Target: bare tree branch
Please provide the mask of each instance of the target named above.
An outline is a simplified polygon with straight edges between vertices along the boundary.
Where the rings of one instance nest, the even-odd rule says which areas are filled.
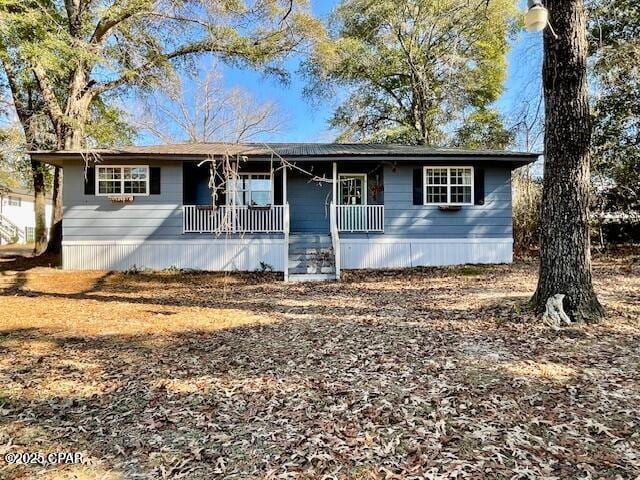
[[[140,129],[149,133],[164,143],[187,142],[195,143],[210,142],[219,142],[240,143],[267,133],[273,134],[279,132],[285,123],[284,117],[273,102],[258,102],[253,95],[239,88],[225,89],[221,77],[212,70],[188,88],[183,81],[178,84],[175,92],[157,94],[151,97],[143,107],[142,112],[134,116],[131,122]]]

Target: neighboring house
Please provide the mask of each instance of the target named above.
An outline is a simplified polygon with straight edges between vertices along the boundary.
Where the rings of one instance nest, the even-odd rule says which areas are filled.
[[[34,194],[28,190],[18,189],[12,189],[7,191],[0,191],[0,244],[15,243],[26,243],[33,242],[35,237],[35,223]],[[51,220],[52,204],[51,198],[47,195],[45,210],[47,230],[49,228]]]
[[[508,263],[512,261],[512,227],[511,170],[537,160],[538,154],[497,151],[469,151],[410,146],[370,144],[219,144],[213,143],[124,148],[91,152],[95,160],[85,169],[86,152],[32,152],[33,159],[64,167],[63,268],[72,269],[123,270],[133,268],[170,268],[248,271],[266,269],[285,272],[286,280],[339,278],[340,269],[392,268],[484,263]],[[216,206],[212,206],[209,159],[220,161],[227,155],[233,160],[242,155],[237,182],[228,182],[226,191],[218,195]],[[289,168],[282,168],[281,157]]]

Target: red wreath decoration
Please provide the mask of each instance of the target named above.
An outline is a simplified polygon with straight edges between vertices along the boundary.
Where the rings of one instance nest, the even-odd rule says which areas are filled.
[[[370,189],[373,197],[373,199],[377,201],[379,196],[384,190],[384,189],[383,185],[377,183],[372,185]]]

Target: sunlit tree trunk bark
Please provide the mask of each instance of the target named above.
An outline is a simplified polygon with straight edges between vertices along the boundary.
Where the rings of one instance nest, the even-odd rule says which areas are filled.
[[[555,294],[565,294],[564,308],[573,321],[597,321],[605,314],[592,287],[591,261],[588,218],[588,204],[590,181],[590,146],[592,130],[589,107],[586,65],[587,57],[586,17],[583,0],[547,0],[546,5],[549,10],[551,24],[559,38],[555,38],[548,27],[544,32],[544,43],[543,85],[546,111],[544,183],[541,217],[541,245],[540,266],[538,286],[533,301],[538,311],[544,310],[547,299]]]
[[[56,127],[58,141],[57,150],[79,150],[83,148],[85,136],[85,126],[88,120],[90,106],[94,96],[82,90],[87,81],[87,74],[82,65],[76,69],[71,86],[64,116],[59,112],[51,113],[52,120]],[[62,226],[63,218],[63,168],[55,167],[54,171],[53,194],[53,206],[51,220],[51,231],[46,252],[56,254],[61,253],[63,234]],[[52,98],[51,103],[55,102]]]
[[[46,220],[46,192],[44,170],[45,166],[38,161],[31,160],[31,165],[34,196],[35,231],[34,246],[34,253],[37,254],[43,253],[47,247]]]
[[[55,167],[54,171],[53,190],[52,196],[53,206],[51,214],[51,227],[49,239],[46,250],[47,253],[57,254],[61,252],[62,248],[62,227],[63,207],[62,198],[63,170],[61,167]]]
[[[28,87],[23,93],[16,67],[6,58],[2,63],[18,118],[23,129],[26,148],[30,150],[37,148],[36,141],[36,126],[34,121],[34,102],[32,92]],[[34,192],[34,209],[35,223],[34,254],[41,254],[47,246],[46,225],[46,202],[45,167],[41,162],[31,160],[32,185]]]

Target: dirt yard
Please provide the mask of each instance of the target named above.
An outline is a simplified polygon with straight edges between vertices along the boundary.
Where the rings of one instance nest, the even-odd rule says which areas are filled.
[[[536,265],[522,262],[512,266],[468,267],[379,274],[351,274],[340,284],[284,284],[269,276],[165,273],[128,275],[99,272],[68,273],[27,263],[4,263],[0,275],[0,478],[84,479],[175,478],[306,478],[313,479],[576,478],[638,478],[640,470],[640,254],[596,260],[596,287],[610,317],[602,325],[577,327],[556,333],[539,325],[525,307],[535,285]],[[24,452],[81,452],[83,465],[12,465],[2,460],[5,454]]]
[[[28,257],[32,256],[32,253],[34,249],[34,243],[28,244],[12,244],[0,245],[0,262],[7,262],[15,260],[19,256]]]

